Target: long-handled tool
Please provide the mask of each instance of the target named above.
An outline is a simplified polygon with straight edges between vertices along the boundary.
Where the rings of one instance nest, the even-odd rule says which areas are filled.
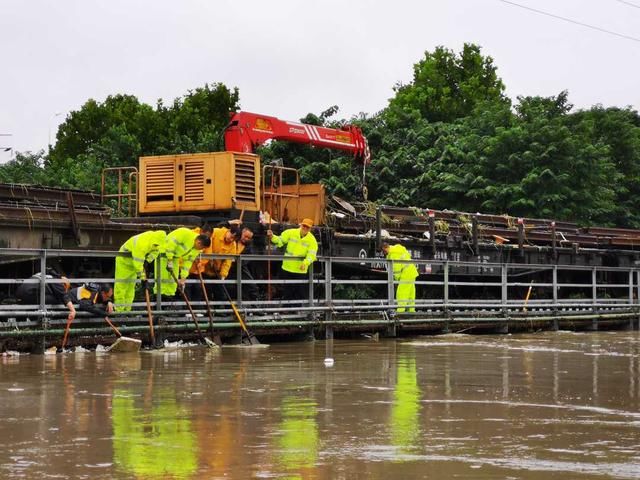
[[[216,344],[212,341],[204,336],[200,328],[195,314],[190,303],[190,302],[178,280],[173,270],[168,270],[171,276],[175,282],[188,308],[192,318],[195,324],[197,332],[199,336],[205,344],[211,348],[216,347]]]
[[[151,343],[155,348],[155,336],[154,329],[152,312],[151,308],[150,295],[149,290],[147,285],[145,284],[144,288],[145,294],[146,306],[149,324]]]
[[[110,351],[137,351],[140,347],[141,341],[139,340],[123,336],[119,330],[111,321],[107,315],[103,318],[113,330],[118,338],[108,349]],[[62,344],[62,351],[65,348],[71,324],[73,320],[69,316],[66,326]]]
[[[256,345],[260,344],[257,338],[253,334],[249,332],[244,321],[241,316],[226,287],[223,285],[221,285],[223,290],[242,329],[246,335],[250,344],[252,345]]]
[[[267,277],[268,281],[267,286],[267,300],[272,300],[272,296],[271,273],[271,259],[270,259],[272,247],[271,238],[267,238],[267,254],[269,258],[267,262]],[[270,212],[268,212],[269,218],[269,229],[271,232],[272,226],[272,217]]]
[[[141,346],[142,342],[141,340],[123,336],[114,324],[110,320],[106,315],[104,319],[114,331],[119,338],[107,349],[110,352],[135,352],[139,351]]]
[[[255,345],[261,344],[253,334],[249,332],[244,321],[241,316],[226,287],[224,284],[221,284],[222,290],[223,290],[242,329],[246,335],[250,344]],[[214,271],[217,277],[220,278],[219,271],[214,267]]]
[[[532,289],[534,281],[532,280],[531,280],[524,302],[523,311],[526,312],[527,310],[527,305],[529,301],[532,291]]]
[[[72,324],[73,320],[69,315],[66,325],[62,343],[62,348],[64,351],[64,347],[65,348],[70,330],[71,322]],[[118,337],[122,337],[122,335],[115,325],[112,323],[108,317],[104,317],[106,321],[109,325],[115,332]]]
[[[219,335],[214,335],[213,328],[213,314],[210,306],[205,284],[202,275],[202,273],[198,270],[198,274],[201,285],[206,306],[209,319],[210,336],[216,345],[221,346],[222,344],[221,340]]]
[[[115,325],[113,324],[107,316],[104,317],[105,320],[114,331],[115,332],[117,337],[122,337],[122,335]]]
[[[70,315],[67,319],[67,321],[63,338],[62,343],[62,351],[65,348],[71,324],[73,320]]]

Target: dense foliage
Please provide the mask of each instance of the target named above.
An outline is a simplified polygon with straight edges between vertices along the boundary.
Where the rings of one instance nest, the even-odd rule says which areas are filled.
[[[574,111],[565,90],[552,97],[518,97],[515,102],[505,96],[505,88],[490,57],[483,55],[477,45],[465,45],[460,54],[439,46],[414,65],[413,82],[397,85],[386,109],[373,115],[362,114],[347,121],[360,124],[369,140],[373,161],[367,172],[370,199],[387,204],[573,220],[584,223],[640,228],[640,214],[635,207],[640,200],[640,116],[630,108],[595,106],[587,110]],[[239,109],[239,92],[220,84],[198,88],[166,107],[161,101],[154,107],[139,102],[134,96],[112,95],[101,103],[90,99],[81,109],[70,113],[57,132],[56,143],[50,153],[19,153],[14,161],[0,167],[0,181],[43,184],[97,190],[102,167],[136,165],[140,155],[222,150],[222,133],[230,112]],[[352,199],[362,170],[349,157],[332,150],[276,142],[259,150],[266,162],[280,159],[288,166],[299,168],[303,182],[322,181],[332,193]],[[308,114],[302,122],[337,127],[348,120],[335,119],[338,107],[332,107],[318,115]]]
[[[59,187],[99,190],[102,169],[106,167],[137,166],[139,156],[220,150],[223,145],[221,133],[229,120],[229,112],[238,110],[239,93],[237,89],[231,90],[221,83],[195,89],[183,97],[176,99],[167,107],[160,100],[155,107],[139,102],[136,97],[128,95],[110,95],[104,102],[88,101],[78,110],[70,112],[58,129],[55,145],[48,154],[18,154],[15,160],[0,168],[0,182],[35,183]]]

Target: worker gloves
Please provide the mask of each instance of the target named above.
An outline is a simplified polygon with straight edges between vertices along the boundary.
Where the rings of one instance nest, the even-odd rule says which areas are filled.
[[[147,290],[149,289],[148,280],[146,278],[142,278],[144,279],[141,279],[141,286],[143,290]]]
[[[167,261],[166,270],[169,272],[173,272],[173,264],[170,260],[168,263]]]

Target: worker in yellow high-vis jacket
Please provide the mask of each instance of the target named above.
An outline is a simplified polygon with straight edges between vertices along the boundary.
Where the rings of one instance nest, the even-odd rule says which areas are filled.
[[[191,301],[199,301],[203,300],[202,287],[199,281],[199,272],[202,273],[203,269],[198,267],[199,261],[196,260],[192,263],[187,280],[195,280],[195,282],[187,283],[185,286],[185,292]],[[193,228],[192,231],[199,235],[203,234],[211,237],[214,228],[209,224],[205,224],[200,227]],[[200,251],[200,254],[209,254],[211,247],[209,246]]]
[[[200,253],[200,252],[211,244],[210,236],[204,234],[200,234],[186,227],[181,227],[174,230],[167,235],[164,243],[163,252],[165,256],[160,258],[160,270],[162,278],[160,289],[161,294],[167,296],[171,297],[175,295],[177,290],[177,286],[171,275],[173,271],[182,289],[193,262]],[[157,294],[158,288],[158,282],[155,283],[155,291]]]
[[[271,242],[280,248],[286,245],[285,257],[303,257],[301,258],[285,258],[282,263],[282,273],[281,278],[287,279],[306,280],[309,266],[315,261],[318,249],[317,241],[311,231],[314,222],[311,219],[306,218],[299,224],[299,228],[293,228],[284,230],[280,236],[274,235],[271,230],[267,230],[267,235]],[[284,285],[284,300],[294,300],[307,299],[308,286],[302,283]]]
[[[400,244],[396,244],[392,245],[385,242],[382,246],[382,250],[388,260],[393,260],[393,272],[394,280],[400,282],[397,287],[396,292],[397,312],[415,312],[415,299],[416,295],[415,280],[419,275],[418,271],[415,264],[411,263],[398,262],[398,260],[407,261],[411,261],[411,256],[408,250]]]
[[[144,232],[131,237],[120,247],[119,252],[124,253],[129,253],[131,256],[120,256],[116,257],[115,268],[115,279],[114,298],[117,311],[129,311],[135,295],[135,284],[136,280],[141,280],[144,289],[147,287],[147,279],[144,267],[144,262],[153,262],[159,254],[164,244],[166,236],[166,232],[159,230]]]

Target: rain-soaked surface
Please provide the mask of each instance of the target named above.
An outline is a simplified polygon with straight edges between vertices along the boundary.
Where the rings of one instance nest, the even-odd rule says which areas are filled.
[[[217,478],[404,479],[408,478],[563,479],[640,478],[640,336],[639,332],[547,333],[524,335],[481,336],[451,335],[374,342],[369,340],[275,344],[266,349],[226,348],[215,352],[204,347],[178,348],[132,354],[82,353],[35,356],[0,357],[0,478],[177,479]],[[324,365],[326,356],[335,359],[333,366]]]

